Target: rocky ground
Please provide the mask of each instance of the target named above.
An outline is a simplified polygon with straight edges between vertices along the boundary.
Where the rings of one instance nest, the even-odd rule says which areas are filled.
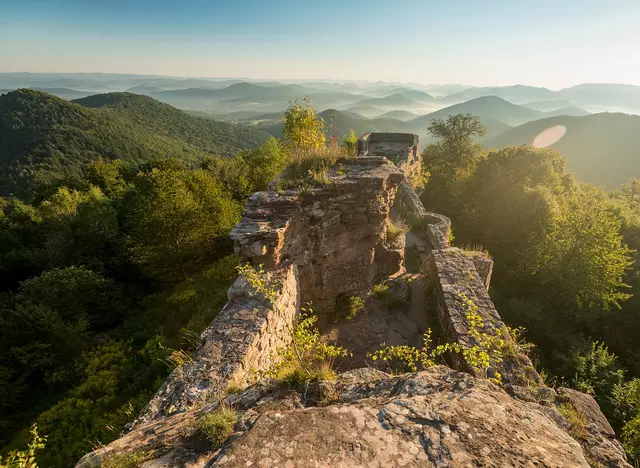
[[[197,419],[216,410],[220,403],[206,405],[199,409],[175,415],[136,429],[109,446],[110,451],[120,453],[144,453],[148,459],[141,466],[148,468],[173,467],[406,467],[629,467],[606,421],[589,414],[596,403],[582,393],[573,405],[586,415],[583,438],[578,440],[571,435],[575,428],[557,410],[559,402],[570,402],[576,395],[563,390],[511,388],[509,393],[491,382],[438,365],[423,372],[392,376],[373,369],[358,369],[341,374],[336,382],[321,382],[295,389],[262,383],[227,397],[222,403],[236,408],[239,416],[234,432],[222,448],[214,451],[197,429]],[[78,466],[86,467],[108,455],[104,449],[85,456]]]

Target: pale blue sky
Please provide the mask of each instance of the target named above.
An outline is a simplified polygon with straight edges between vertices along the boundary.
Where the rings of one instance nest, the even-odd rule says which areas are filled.
[[[239,0],[0,0],[0,72],[17,71],[46,72],[109,72],[201,77],[230,77],[308,79],[353,79],[437,83],[454,82],[479,85],[531,84],[556,88],[584,82],[620,82],[640,85],[640,0],[440,0],[378,0],[342,2],[337,1]]]

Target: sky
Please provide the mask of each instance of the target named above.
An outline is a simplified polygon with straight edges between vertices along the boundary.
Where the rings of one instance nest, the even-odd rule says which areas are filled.
[[[327,79],[483,85],[536,85],[556,89],[586,82],[626,83],[640,85],[640,0],[371,0],[365,1],[299,0],[0,0],[0,72],[96,72],[148,74],[193,77],[241,77],[259,79]]]

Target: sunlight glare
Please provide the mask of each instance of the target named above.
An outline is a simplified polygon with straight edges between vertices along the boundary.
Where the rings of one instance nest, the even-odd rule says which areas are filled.
[[[565,135],[567,130],[565,126],[561,125],[557,125],[544,130],[540,133],[533,139],[532,146],[536,148],[546,148],[556,143]]]

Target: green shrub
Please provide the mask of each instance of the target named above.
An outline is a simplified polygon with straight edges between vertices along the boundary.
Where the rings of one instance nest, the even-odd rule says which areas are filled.
[[[338,322],[342,320],[347,320],[349,321],[355,319],[359,313],[363,310],[365,303],[361,297],[356,295],[343,295],[338,296],[334,309],[334,321]]]
[[[600,399],[608,398],[612,393],[614,386],[622,383],[625,374],[618,364],[616,355],[609,352],[608,348],[604,343],[598,342],[593,342],[588,349],[580,349],[574,352],[573,358],[575,363],[575,380],[574,384],[577,389],[584,392],[593,394]]]
[[[222,406],[214,412],[206,414],[199,418],[196,424],[198,429],[212,444],[215,449],[221,446],[233,432],[233,429],[237,421],[237,413],[233,408],[226,406]]]
[[[629,458],[629,462],[636,466],[640,466],[640,414],[623,426],[621,439]]]
[[[37,464],[35,456],[36,452],[37,451],[45,447],[46,437],[42,437],[38,434],[36,425],[33,425],[31,429],[31,434],[32,438],[28,445],[27,451],[10,451],[6,457],[0,456],[0,468],[37,468]]]
[[[387,346],[367,355],[372,361],[383,361],[391,373],[415,372],[420,368],[425,369],[432,366],[447,353],[457,353],[461,355],[467,364],[482,376],[496,383],[501,383],[502,376],[494,367],[503,361],[503,351],[505,343],[502,330],[496,329],[491,332],[487,331],[482,317],[478,313],[478,307],[464,293],[457,293],[466,311],[466,317],[469,327],[469,336],[475,341],[473,346],[463,348],[456,343],[447,343],[431,348],[432,341],[430,328],[424,335],[424,347],[420,349],[407,345],[395,346]]]
[[[399,218],[393,220],[389,219],[387,220],[386,233],[388,242],[393,242],[408,231],[409,227],[406,222]]]

